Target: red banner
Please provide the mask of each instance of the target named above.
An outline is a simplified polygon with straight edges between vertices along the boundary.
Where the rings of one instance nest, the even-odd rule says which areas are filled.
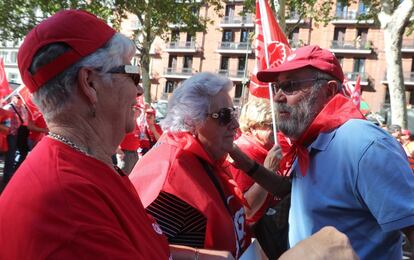
[[[3,59],[1,57],[0,60],[0,98],[2,98],[8,95],[13,91],[10,87],[6,76]]]
[[[291,52],[290,46],[286,37],[280,28],[270,7],[266,0],[256,0],[256,24],[255,28],[256,34],[255,44],[256,48],[255,52],[256,60],[256,64],[253,72],[250,78],[250,84],[249,88],[252,95],[263,98],[269,98],[269,84],[260,82],[256,77],[257,72],[265,69],[279,66]]]
[[[19,87],[18,94],[22,99],[30,113],[33,121],[37,120],[40,117],[42,117],[42,115],[39,110],[33,102],[32,99],[32,94],[31,94],[26,86]]]

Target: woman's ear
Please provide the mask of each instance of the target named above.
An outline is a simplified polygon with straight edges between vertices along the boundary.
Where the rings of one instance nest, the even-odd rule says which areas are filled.
[[[92,104],[98,103],[97,102],[97,93],[95,85],[96,85],[96,71],[90,68],[83,67],[79,70],[78,75],[78,88],[81,93],[83,93],[86,100]]]

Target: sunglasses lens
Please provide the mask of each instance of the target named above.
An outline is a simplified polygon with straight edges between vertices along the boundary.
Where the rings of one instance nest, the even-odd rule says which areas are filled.
[[[229,108],[224,108],[219,111],[219,121],[222,125],[226,125],[230,123],[233,118],[233,109]]]

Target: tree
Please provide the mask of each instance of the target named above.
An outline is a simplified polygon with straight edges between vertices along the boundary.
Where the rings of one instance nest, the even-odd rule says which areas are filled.
[[[373,19],[380,24],[384,34],[384,39],[388,39],[384,42],[387,68],[387,72],[388,90],[390,95],[392,124],[397,124],[407,129],[407,113],[405,104],[405,89],[403,77],[402,62],[401,55],[402,39],[405,32],[411,33],[414,27],[414,21],[409,21],[414,8],[414,0],[361,0],[361,2],[370,7],[367,13],[358,17],[359,20]],[[348,5],[359,2],[355,0],[319,1],[317,0],[273,0],[269,2],[277,12],[280,25],[287,35],[299,24],[286,28],[285,23],[285,16],[288,17],[294,12],[299,19],[306,18],[311,19],[317,23],[321,23],[325,25],[335,17],[332,13],[332,8],[335,8],[335,2],[339,2],[343,5]],[[254,12],[254,7],[255,0],[245,0],[246,11]]]
[[[134,32],[134,37],[141,60],[142,80],[145,92],[145,102],[151,102],[150,87],[151,87],[149,71],[150,67],[150,47],[156,36],[167,39],[170,24],[179,24],[182,31],[187,31],[191,33],[199,31],[204,31],[209,20],[205,17],[199,16],[198,12],[201,6],[213,6],[217,12],[222,8],[221,0],[137,0],[133,1],[129,0],[98,0],[94,1],[82,0],[27,0],[25,1],[17,0],[0,1],[0,40],[13,39],[21,39],[32,28],[40,21],[61,9],[74,8],[81,8],[89,11],[106,20],[111,21],[114,27],[119,28],[121,20],[129,13],[136,15],[139,22],[139,27]]]

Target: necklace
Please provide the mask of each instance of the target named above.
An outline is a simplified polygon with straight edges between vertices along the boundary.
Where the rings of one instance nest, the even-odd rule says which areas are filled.
[[[67,145],[73,149],[89,157],[96,158],[94,159],[100,160],[98,159],[89,153],[84,149],[83,149],[63,136],[55,133],[49,132],[48,131],[48,136]],[[112,165],[114,169],[120,176],[124,176],[125,175],[121,169],[117,166],[113,164]]]
[[[77,151],[81,153],[90,157],[94,157],[92,155],[88,153],[85,149],[80,148],[79,146],[65,138],[65,137],[55,133],[49,132],[48,131],[48,135],[52,138],[61,142],[67,145]]]

